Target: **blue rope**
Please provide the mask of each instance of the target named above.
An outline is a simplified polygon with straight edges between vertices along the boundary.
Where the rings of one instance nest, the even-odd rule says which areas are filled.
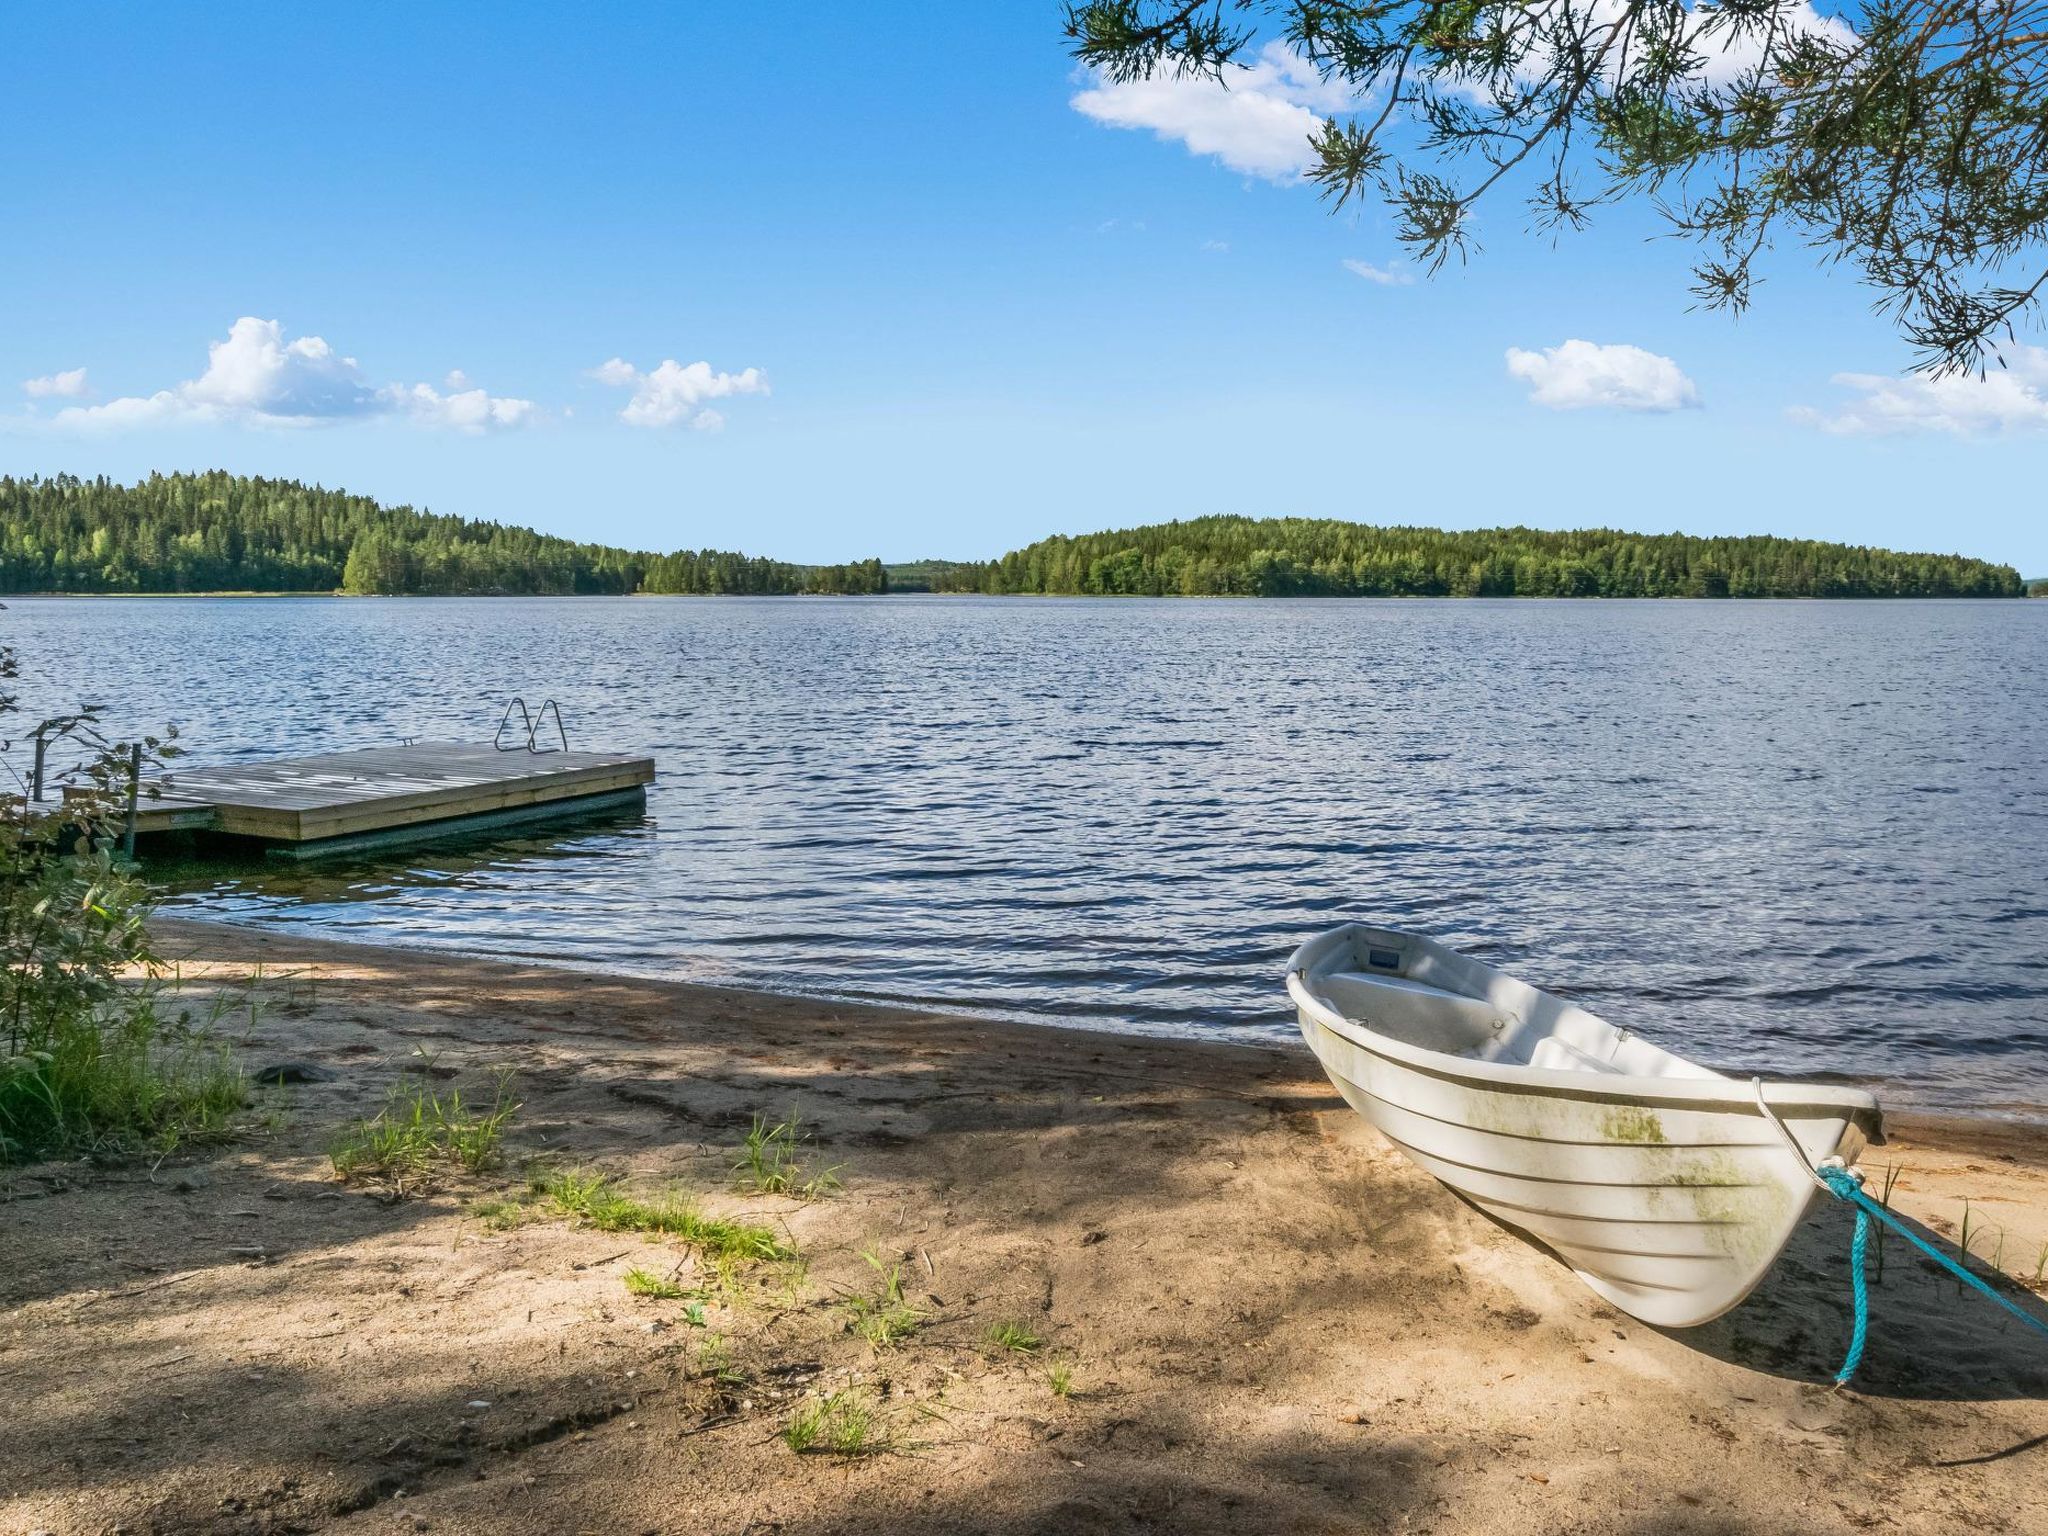
[[[1846,1385],[1859,1367],[1866,1346],[1869,1308],[1866,1263],[1868,1241],[1872,1224],[1869,1215],[1859,1208],[1856,1213],[1856,1222],[1851,1252],[1852,1288],[1854,1315],[1850,1344],[1843,1365],[1834,1378],[1838,1387]]]
[[[1855,1313],[1849,1350],[1845,1362],[1835,1378],[1837,1386],[1845,1385],[1859,1367],[1866,1343],[1868,1320],[1868,1295],[1865,1262],[1872,1217],[1891,1227],[1926,1255],[2024,1323],[2048,1334],[2048,1325],[1997,1292],[1991,1285],[1906,1227],[1895,1215],[1864,1192],[1854,1175],[1838,1164],[1825,1164],[1815,1171],[1829,1192],[1857,1207],[1857,1223],[1852,1245],[1852,1293]]]

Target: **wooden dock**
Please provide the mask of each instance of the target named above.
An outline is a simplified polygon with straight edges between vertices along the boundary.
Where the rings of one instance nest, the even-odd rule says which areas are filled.
[[[651,757],[582,751],[502,751],[490,744],[419,743],[209,768],[177,769],[142,789],[135,814],[137,835],[192,831],[250,840],[276,854],[299,857],[346,852],[641,803],[656,768]]]

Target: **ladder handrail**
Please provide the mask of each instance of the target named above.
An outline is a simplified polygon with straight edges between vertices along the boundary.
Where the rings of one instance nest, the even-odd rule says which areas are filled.
[[[515,751],[523,749],[536,754],[569,750],[562,713],[556,700],[551,697],[543,701],[537,710],[529,710],[522,696],[513,696],[507,705],[493,739],[493,747],[500,751]],[[539,745],[539,735],[551,713],[555,724],[559,746],[551,749]],[[518,728],[512,728],[513,740],[508,744],[505,738],[516,708],[525,730],[523,740],[519,739]]]
[[[536,714],[533,730],[529,732],[528,751],[536,753],[555,750],[568,751],[566,731],[558,703],[551,697],[543,702]],[[535,736],[551,713],[556,725],[559,744],[557,749],[542,748],[536,744]]]
[[[534,732],[534,720],[521,696],[513,696],[506,706],[505,710],[493,739],[493,747],[500,751],[519,750],[523,744],[530,751]],[[516,742],[509,746],[504,743],[504,736],[515,708],[519,711],[525,727],[525,742]]]

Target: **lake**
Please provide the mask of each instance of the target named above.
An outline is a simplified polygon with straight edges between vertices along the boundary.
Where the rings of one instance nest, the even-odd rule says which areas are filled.
[[[1833,1075],[1877,1083],[1890,1101],[2012,1114],[2048,1103],[2048,602],[1785,603],[984,599],[909,596],[881,599],[12,599],[0,623],[22,657],[26,708],[97,699],[122,729],[177,723],[194,764],[391,743],[404,736],[488,739],[508,694],[559,699],[573,745],[651,750],[661,765],[645,817],[337,865],[168,869],[178,909],[332,935],[1135,1031],[1279,1040],[1293,1035],[1280,971],[1296,941],[1349,917],[1421,929],[1724,1070]]]

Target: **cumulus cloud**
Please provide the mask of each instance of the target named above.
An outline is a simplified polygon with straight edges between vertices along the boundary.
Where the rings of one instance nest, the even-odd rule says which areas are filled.
[[[1403,286],[1412,284],[1414,280],[1412,272],[1396,261],[1383,267],[1361,260],[1346,259],[1342,263],[1343,267],[1357,276],[1373,284],[1384,286]]]
[[[1758,67],[1765,57],[1766,29],[1758,26],[1738,30],[1725,21],[1711,32],[1704,30],[1708,12],[1696,5],[1693,10],[1701,24],[1691,30],[1694,48],[1705,61],[1695,76],[1709,86],[1726,87]],[[1839,17],[1822,15],[1809,0],[1780,0],[1777,23],[1782,34],[1793,37],[1811,37],[1843,47],[1852,47],[1859,41],[1853,27]]]
[[[1095,72],[1069,105],[1094,121],[1121,129],[1150,129],[1159,139],[1184,143],[1191,153],[1214,157],[1235,171],[1283,182],[1297,180],[1314,159],[1307,143],[1325,118],[1358,110],[1364,101],[1347,82],[1323,79],[1317,68],[1282,41],[1268,42],[1251,64],[1226,66],[1221,80],[1206,76],[1161,76],[1118,84]],[[1708,30],[1712,9],[1695,5],[1691,41],[1703,60],[1694,78],[1709,86],[1728,88],[1762,61],[1765,45],[1762,27],[1738,29],[1725,22]],[[1856,31],[1842,18],[1822,14],[1810,0],[1777,0],[1780,33],[1815,36],[1849,46],[1856,42]],[[1627,0],[1596,0],[1585,9],[1589,24],[1596,27],[1622,17]],[[1519,74],[1530,81],[1543,75],[1549,60],[1540,54],[1525,61]],[[1477,84],[1467,84],[1461,93],[1484,99]]]
[[[1604,345],[1573,338],[1539,353],[1510,347],[1505,355],[1508,374],[1531,384],[1531,402],[1559,410],[1601,407],[1637,411],[1666,412],[1700,404],[1696,387],[1673,360],[1627,344]]]
[[[392,413],[423,425],[446,428],[472,434],[531,425],[539,418],[539,407],[531,400],[492,396],[480,388],[455,389],[445,395],[424,383],[411,386],[389,386],[378,392],[378,403]],[[466,382],[458,371],[449,380]]]
[[[617,356],[588,372],[590,377],[612,387],[633,389],[633,394],[619,413],[619,420],[633,426],[658,430],[686,425],[701,431],[721,431],[726,421],[721,413],[704,405],[707,400],[771,392],[761,371],[751,367],[737,373],[715,371],[705,360],[683,365],[670,358],[645,373]]]
[[[1159,77],[1116,84],[1098,75],[1069,101],[1073,108],[1094,121],[1116,128],[1151,130],[1159,139],[1184,143],[1191,153],[1214,157],[1233,170],[1282,182],[1296,180],[1314,160],[1308,142],[1325,116],[1351,109],[1357,102],[1346,85],[1324,81],[1314,66],[1280,42],[1269,43],[1252,64],[1226,66],[1221,81],[1207,77]]]
[[[22,384],[23,391],[32,398],[54,397],[77,398],[88,394],[87,369],[82,367],[26,380]]]
[[[1790,413],[1793,419],[1839,435],[1889,435],[1919,432],[1940,432],[1963,436],[2048,430],[2048,349],[2021,344],[2008,351],[2004,367],[1989,369],[1982,377],[1972,374],[1931,377],[1838,373],[1831,379],[1835,385],[1857,392],[1857,398],[1833,414],[1810,407],[1797,407]]]
[[[234,322],[225,338],[209,343],[207,366],[198,377],[146,396],[124,396],[96,405],[66,407],[49,420],[58,427],[109,430],[190,422],[205,422],[277,427],[303,427],[328,422],[386,416],[469,432],[528,424],[538,414],[533,402],[490,396],[480,389],[462,389],[445,396],[428,384],[372,387],[357,362],[315,335],[288,340],[281,322],[245,315]],[[450,376],[449,385],[468,383],[458,372]]]

